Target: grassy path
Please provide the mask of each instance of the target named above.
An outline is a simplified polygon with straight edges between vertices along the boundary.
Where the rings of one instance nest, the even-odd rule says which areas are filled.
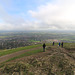
[[[42,47],[35,47],[37,48],[28,49],[19,51],[11,54],[5,55],[0,57],[0,63],[1,63],[14,57],[16,57],[25,53],[25,52],[34,51],[32,50],[37,50],[41,49],[42,51]]]
[[[5,50],[0,50],[0,56],[2,56],[6,55],[20,51],[24,50],[31,49],[42,46],[41,44],[37,44],[39,45],[34,45],[22,47],[17,48],[13,49]]]

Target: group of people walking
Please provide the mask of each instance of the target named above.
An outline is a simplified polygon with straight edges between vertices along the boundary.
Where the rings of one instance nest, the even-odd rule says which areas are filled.
[[[63,49],[63,42],[60,43],[59,41],[58,46],[61,46]],[[55,43],[53,41],[53,47]]]
[[[44,42],[43,47],[43,52],[45,52],[45,50],[46,44]],[[61,46],[63,49],[63,42],[60,43],[59,41],[58,46]],[[52,45],[53,45],[54,47],[55,43],[54,41]]]

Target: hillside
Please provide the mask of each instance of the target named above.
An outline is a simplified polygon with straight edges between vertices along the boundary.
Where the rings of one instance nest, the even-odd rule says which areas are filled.
[[[9,62],[1,63],[0,65],[0,69],[1,73],[0,75],[74,75],[75,73],[75,50],[74,43],[65,43],[64,46],[64,48],[62,48],[58,46],[57,47],[57,43],[55,46],[52,46],[48,44],[47,43],[46,52],[42,52],[42,51],[34,53],[32,52],[29,53],[33,53],[32,54],[20,56],[17,56],[17,58],[7,61]],[[38,50],[37,46],[35,49],[35,51],[37,47],[37,51]]]

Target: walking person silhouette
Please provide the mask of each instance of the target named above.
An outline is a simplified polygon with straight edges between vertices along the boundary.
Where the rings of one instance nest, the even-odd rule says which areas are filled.
[[[43,52],[45,52],[45,48],[46,46],[44,42],[43,47]]]
[[[61,46],[63,49],[63,43],[62,41]]]
[[[53,41],[53,47],[55,43]]]

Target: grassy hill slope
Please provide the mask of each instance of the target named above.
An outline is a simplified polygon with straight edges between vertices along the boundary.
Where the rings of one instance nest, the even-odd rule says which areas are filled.
[[[40,44],[36,45],[34,45],[23,47],[16,48],[14,49],[4,50],[0,50],[0,56],[2,56],[6,55],[20,51],[30,49],[34,48],[39,47],[42,45]]]
[[[40,49],[38,50],[37,48],[36,52],[34,49],[32,52],[30,51],[27,53],[25,53],[21,55],[14,58],[13,58],[7,62],[3,64],[0,64],[0,72],[1,70],[0,74],[3,75],[10,75],[8,74],[13,75],[11,74],[16,75],[74,75],[75,73],[75,48],[74,43],[65,43],[64,46],[64,48],[59,47],[57,44],[54,46],[52,46],[48,44],[46,50],[46,52],[42,52],[42,50]]]

